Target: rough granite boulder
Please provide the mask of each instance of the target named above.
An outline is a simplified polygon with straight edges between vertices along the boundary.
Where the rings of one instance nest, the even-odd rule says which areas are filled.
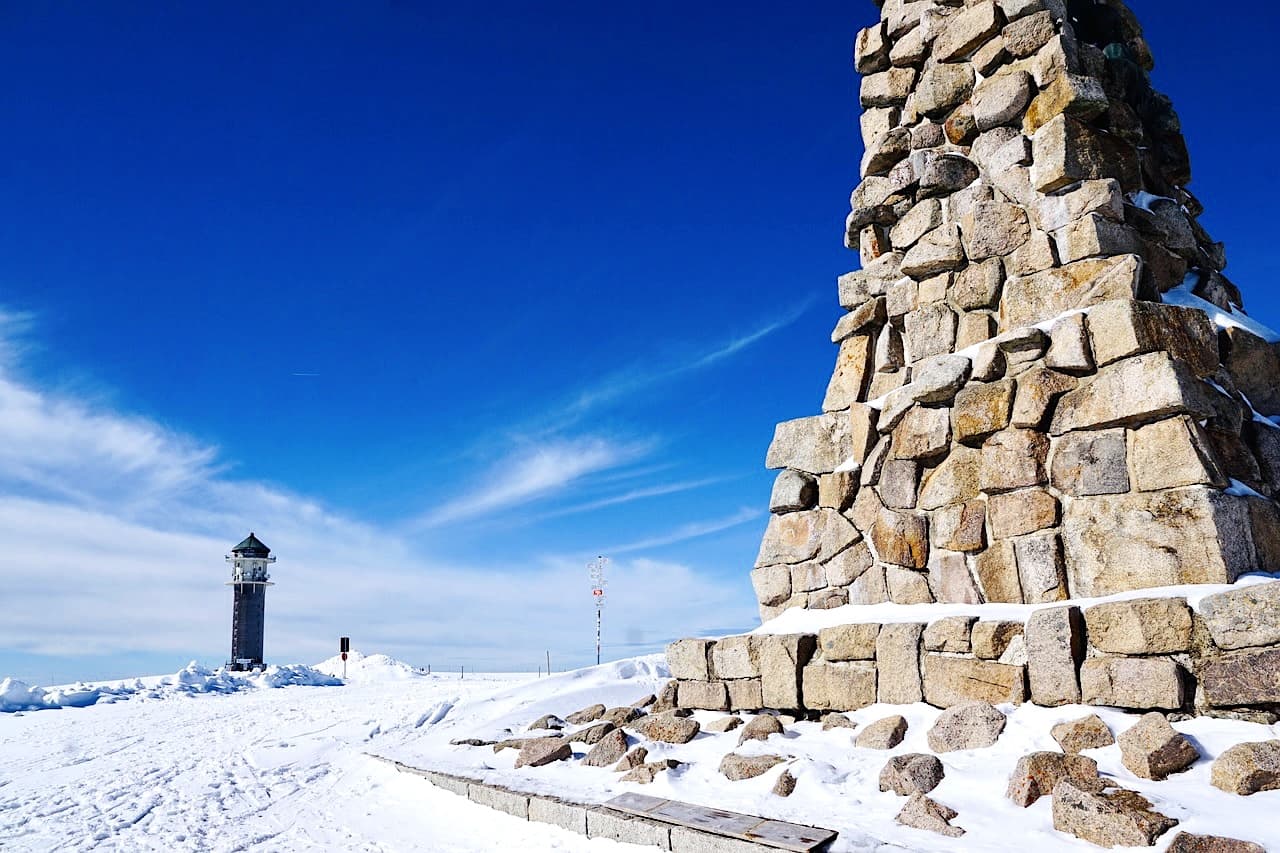
[[[900,715],[894,715],[876,721],[866,726],[857,736],[855,740],[855,745],[860,748],[884,750],[892,749],[902,742],[908,729],[908,724],[905,718]]]
[[[934,832],[949,837],[958,837],[964,834],[966,830],[951,825],[950,821],[959,815],[954,810],[929,798],[923,794],[916,792],[911,795],[894,820],[901,825]]]
[[[526,739],[520,747],[519,752],[514,765],[517,769],[525,766],[538,767],[558,761],[567,759],[572,756],[572,749],[570,743],[567,739],[556,737]]]
[[[1098,774],[1097,764],[1093,759],[1079,755],[1050,752],[1034,752],[1020,758],[1009,780],[1006,796],[1017,805],[1025,808],[1035,802],[1041,797],[1050,795],[1059,781],[1069,779],[1083,789],[1100,791],[1104,785]]]
[[[679,717],[672,711],[644,716],[630,726],[638,733],[649,740],[677,744],[690,742],[700,731],[700,723],[691,717]]]
[[[1201,835],[1180,832],[1174,838],[1167,849],[1167,853],[1266,853],[1265,848],[1253,842],[1219,836]]]
[[[641,784],[649,784],[653,782],[659,773],[678,767],[682,763],[673,759],[662,759],[658,761],[643,763],[631,769],[621,777],[620,782],[633,782]]]
[[[1186,770],[1200,758],[1199,753],[1187,738],[1172,728],[1163,715],[1154,712],[1143,715],[1136,724],[1120,734],[1117,740],[1121,752],[1122,764],[1136,775],[1147,779],[1162,780],[1173,774]]]
[[[749,740],[767,740],[771,735],[784,733],[784,729],[777,717],[767,714],[762,714],[754,717],[743,727],[737,744],[741,745]]]
[[[1102,719],[1094,713],[1081,718],[1056,724],[1051,730],[1051,735],[1065,753],[1078,753],[1084,750],[1105,747],[1115,744],[1115,739],[1110,729]]]
[[[604,714],[607,709],[603,704],[596,704],[588,706],[565,717],[566,722],[576,725],[582,725],[596,721]]]
[[[1135,792],[1117,786],[1098,791],[1069,779],[1062,779],[1053,790],[1052,816],[1054,828],[1102,847],[1128,847],[1151,846],[1162,834],[1177,825],[1178,821],[1155,811],[1150,802]]]
[[[756,777],[762,775],[778,764],[782,763],[786,759],[775,755],[743,755],[735,753],[728,753],[722,760],[719,766],[719,772],[731,781],[739,781]]]
[[[617,764],[626,754],[628,745],[626,734],[620,729],[613,729],[598,740],[582,761],[582,765],[596,767],[606,767]]]
[[[1245,796],[1263,791],[1280,790],[1280,740],[1238,744],[1223,752],[1214,762],[1211,768],[1211,783],[1216,787],[1227,792]]]
[[[944,768],[941,761],[935,756],[918,752],[891,757],[882,770],[879,779],[879,790],[883,792],[891,791],[900,796],[909,796],[914,793],[929,793],[944,779]]]
[[[928,733],[927,740],[931,749],[940,753],[962,750],[985,748],[994,745],[1006,725],[1007,719],[1004,714],[989,704],[982,702],[969,702],[949,708],[939,716]]]
[[[624,772],[632,770],[644,764],[648,755],[648,749],[642,746],[638,746],[633,748],[623,756],[613,768],[615,772]]]
[[[713,733],[725,733],[736,729],[742,726],[744,722],[741,718],[735,715],[729,715],[715,720],[702,726],[702,731]]]

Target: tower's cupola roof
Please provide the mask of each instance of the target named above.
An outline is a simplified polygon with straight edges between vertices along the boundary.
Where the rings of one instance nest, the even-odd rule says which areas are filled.
[[[252,531],[248,536],[236,546],[232,549],[232,553],[239,556],[264,558],[270,555],[270,548],[257,538]]]

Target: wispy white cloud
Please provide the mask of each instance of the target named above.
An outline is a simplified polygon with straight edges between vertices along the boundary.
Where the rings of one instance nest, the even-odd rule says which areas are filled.
[[[587,502],[572,505],[543,513],[537,517],[538,520],[559,517],[621,505],[641,500],[684,492],[723,482],[725,478],[720,477],[667,483],[645,488],[632,489],[619,494]]]
[[[0,676],[12,655],[44,655],[81,660],[94,655],[151,654],[176,667],[193,657],[216,663],[226,654],[230,601],[222,558],[227,548],[253,527],[280,556],[269,598],[268,655],[278,661],[307,661],[327,657],[335,636],[352,636],[363,649],[392,653],[415,662],[492,668],[520,665],[522,649],[550,649],[556,662],[584,664],[593,650],[586,568],[574,557],[544,557],[513,570],[509,566],[434,558],[401,531],[349,518],[318,502],[265,483],[231,478],[215,447],[102,405],[44,391],[0,363],[0,585],[4,591],[0,641]],[[754,608],[748,579],[723,582],[681,563],[624,556],[748,521],[746,513],[610,549],[621,558],[611,565],[612,618],[606,625],[606,643],[661,643],[715,625],[751,624]],[[521,448],[480,487],[437,511],[458,519],[553,494],[593,476],[616,476],[650,449],[643,444],[584,438]],[[653,594],[654,589],[680,589],[678,602]],[[602,501],[637,499],[644,487]]]
[[[584,416],[591,410],[664,382],[692,372],[712,367],[798,320],[814,303],[810,297],[748,332],[719,342],[710,348],[693,354],[681,360],[671,360],[654,364],[650,362],[638,363],[632,367],[617,371],[581,390],[556,414],[560,423],[572,423]]]
[[[744,507],[732,515],[712,520],[686,523],[667,533],[627,543],[612,546],[606,549],[606,553],[616,554],[647,550],[675,544],[730,529],[757,519],[763,515],[763,511]]]
[[[469,492],[422,515],[409,527],[419,529],[475,518],[557,492],[593,473],[609,470],[634,462],[644,454],[647,445],[640,443],[618,443],[599,437],[582,437],[573,439],[561,439],[520,448],[491,468]]]

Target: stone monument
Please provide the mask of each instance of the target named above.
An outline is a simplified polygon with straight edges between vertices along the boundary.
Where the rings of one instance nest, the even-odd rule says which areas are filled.
[[[1173,597],[1082,610],[1054,603],[1169,585],[1231,583],[1247,572],[1280,568],[1280,359],[1274,335],[1245,315],[1240,290],[1225,276],[1226,251],[1201,227],[1186,145],[1173,106],[1149,81],[1154,62],[1137,20],[1121,0],[883,0],[880,21],[858,33],[853,57],[861,82],[863,159],[845,230],[846,245],[861,254],[861,268],[838,279],[841,315],[830,338],[839,348],[820,414],[779,423],[766,462],[779,472],[771,497],[771,517],[751,578],[765,621],[796,608],[925,603],[1046,605],[1022,625],[963,617],[926,624],[850,625],[819,634],[682,641],[668,651],[685,706],[846,709],[877,701],[1084,701],[1135,708],[1200,709],[1280,706],[1280,585],[1217,605],[1218,623]],[[1242,641],[1225,639],[1232,619],[1275,626]],[[1256,663],[1264,677],[1240,679]]]

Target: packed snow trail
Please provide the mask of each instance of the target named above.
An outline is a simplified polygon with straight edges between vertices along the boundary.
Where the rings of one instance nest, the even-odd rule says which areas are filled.
[[[7,851],[432,851],[436,853],[490,853],[494,848],[518,851],[619,851],[639,848],[586,838],[545,825],[525,822],[466,801],[369,757],[381,743],[412,735],[464,698],[480,697],[530,676],[468,676],[464,681],[454,675],[361,679],[343,687],[291,687],[219,694],[168,693],[152,699],[143,694],[95,707],[0,714],[0,849]]]

